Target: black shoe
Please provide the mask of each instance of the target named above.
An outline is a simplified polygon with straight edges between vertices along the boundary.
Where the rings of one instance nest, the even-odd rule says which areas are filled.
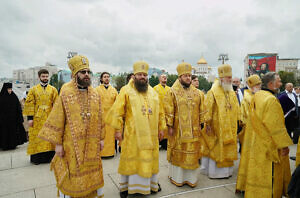
[[[158,191],[156,192],[157,191],[152,191],[151,189],[151,194],[154,194],[161,191],[162,190],[160,184],[158,182]]]
[[[292,156],[291,155],[290,159],[295,161],[296,159],[296,157]]]
[[[128,194],[128,191],[122,191],[124,192],[120,192],[120,198],[127,198]]]
[[[294,144],[298,144],[298,139],[297,138],[293,138],[293,142]]]
[[[113,156],[101,156],[101,159],[107,160],[105,159],[110,159],[114,158],[114,154]]]
[[[31,161],[32,164],[37,165],[42,164],[39,162]]]
[[[239,194],[244,195],[245,193],[245,191],[237,190],[236,189],[235,194]]]

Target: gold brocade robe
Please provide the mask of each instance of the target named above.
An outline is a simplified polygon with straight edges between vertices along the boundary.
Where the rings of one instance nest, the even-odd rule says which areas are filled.
[[[209,157],[216,162],[218,168],[227,167],[231,167],[234,165],[233,161],[237,159],[237,125],[239,118],[239,104],[236,96],[234,91],[224,92],[222,87],[220,85],[217,79],[212,86],[211,90],[209,90],[206,96],[205,103],[206,112],[204,116],[205,123],[209,125],[212,129],[212,134],[207,134],[205,130],[202,130],[202,135],[209,150]]]
[[[128,84],[122,88],[114,104],[107,115],[105,122],[113,127],[117,132],[123,132],[122,151],[120,157],[118,172],[122,175],[132,175],[137,174],[142,177],[146,178],[150,178],[153,174],[157,174],[159,171],[159,153],[158,130],[162,131],[166,128],[163,110],[160,104],[158,95],[152,87],[148,86],[148,89],[146,93],[141,93],[136,90],[133,80],[130,80]]]
[[[245,127],[247,120],[249,112],[249,108],[251,100],[253,96],[253,94],[250,89],[245,89],[244,91],[244,95],[243,99],[241,103],[240,113],[241,119],[240,119],[242,127],[243,127],[242,130],[239,134],[239,139],[242,145],[244,139],[245,131]]]
[[[251,139],[252,141],[254,131],[250,130],[253,127],[247,127],[247,122],[251,122],[248,119],[250,105],[253,97],[253,93],[249,90],[248,89],[244,90],[244,97],[241,103],[241,116],[242,130],[239,134],[239,138],[241,143],[242,148],[241,150],[241,154],[238,172],[236,185],[236,189],[241,191],[245,191],[245,187],[246,177],[248,166],[251,147]]]
[[[154,89],[159,95],[159,99],[161,104],[163,105],[164,101],[164,98],[168,90],[170,90],[170,87],[166,85],[164,88],[161,84],[159,84],[155,86]],[[164,132],[164,139],[167,139],[168,135],[168,131],[167,128]]]
[[[115,101],[118,94],[117,90],[113,87],[110,84],[107,89],[103,84],[101,84],[101,85],[95,88],[99,95],[100,95],[101,99],[102,106],[103,110],[103,117],[105,118],[110,108],[111,108]],[[104,148],[101,152],[101,156],[114,156],[115,152],[115,129],[108,125],[105,125],[105,131]]]
[[[102,169],[102,165],[100,151],[100,140],[104,140],[105,136],[104,125],[102,121],[102,114],[101,103],[99,95],[92,87],[88,87],[88,91],[80,91],[73,80],[71,82],[64,84],[52,110],[47,120],[39,134],[40,138],[50,142],[54,145],[62,144],[65,152],[63,159],[55,155],[51,163],[51,170],[54,170],[57,183],[57,187],[63,194],[75,197],[95,197],[96,190],[103,187],[104,183]]]
[[[296,159],[296,167],[300,165],[300,139],[299,137],[298,142],[297,148]]]
[[[43,126],[47,118],[51,111],[57,97],[58,93],[55,87],[48,85],[45,89],[39,84],[30,89],[25,102],[23,113],[23,115],[28,116],[33,116],[33,127],[29,127],[28,133],[29,137],[29,142],[27,150],[27,154],[31,155],[35,154],[55,150],[52,144],[37,137],[39,132]]]
[[[261,90],[254,95],[249,110],[249,118],[246,127],[246,135],[249,130],[253,131],[251,139],[246,141],[242,149],[244,149],[247,142],[250,142],[249,147],[250,150],[246,175],[245,194],[245,198],[256,198],[259,194],[259,197],[269,197],[280,198],[287,193],[287,189],[291,176],[289,161],[289,156],[282,156],[280,150],[293,144],[286,130],[283,111],[280,104],[275,96],[269,91]]]
[[[200,90],[197,89],[199,93],[200,97],[200,124],[202,124],[204,128],[204,121],[205,108],[204,104],[205,106],[205,97],[204,93]],[[200,132],[199,140],[200,144],[199,147],[200,145],[199,158],[200,158],[204,156],[208,156],[209,154],[209,150],[201,133]],[[204,131],[205,129],[205,128],[202,129],[200,128],[201,131]]]
[[[186,89],[182,87],[181,83],[177,79],[171,88],[167,93],[164,99],[164,106],[167,126],[172,127],[174,131],[172,136],[169,136],[168,139],[167,160],[173,165],[180,167],[184,169],[188,169],[193,170],[199,167],[199,161],[200,143],[199,139],[201,127],[201,120],[200,116],[201,112],[201,103],[203,103],[199,90],[192,86]]]

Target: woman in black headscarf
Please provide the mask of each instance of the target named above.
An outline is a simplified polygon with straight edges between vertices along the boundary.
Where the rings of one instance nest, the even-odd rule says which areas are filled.
[[[15,94],[12,90],[12,83],[4,83],[0,93],[0,147],[4,150],[16,149],[16,146],[22,144],[27,141],[26,134],[23,124],[23,119],[21,107],[20,103],[17,96]]]

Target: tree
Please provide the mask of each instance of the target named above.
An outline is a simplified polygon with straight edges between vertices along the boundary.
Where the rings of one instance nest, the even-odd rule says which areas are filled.
[[[50,79],[50,83],[49,81],[50,85],[51,85],[55,87],[55,83],[56,85],[58,81],[58,74],[53,74]]]
[[[213,83],[208,82],[206,78],[202,76],[200,76],[198,77],[199,83],[199,88],[200,90],[204,90],[206,92],[211,88],[212,84]]]
[[[149,79],[149,85],[152,87],[157,86],[155,85],[159,84],[159,78],[156,76],[152,75]]]
[[[293,83],[295,86],[296,82],[295,74],[292,72],[279,71],[278,73],[280,76],[282,83],[282,85],[280,89],[282,92],[285,88],[285,84],[288,83]]]
[[[167,80],[167,84],[166,82],[167,86],[170,86],[171,87],[178,78],[179,77],[175,74],[169,74]]]
[[[59,91],[60,91],[60,89],[65,82],[61,80],[58,80],[58,74],[53,74],[50,79],[50,80],[49,84],[53,86]]]
[[[126,78],[128,73],[124,72],[125,73],[120,73],[117,75],[112,77],[112,83],[116,86],[114,87],[118,90],[116,91],[120,91],[121,88],[126,85]]]
[[[300,85],[300,78],[297,78],[296,82],[296,86],[299,87]]]

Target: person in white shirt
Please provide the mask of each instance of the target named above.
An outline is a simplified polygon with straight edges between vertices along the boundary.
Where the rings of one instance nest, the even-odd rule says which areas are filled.
[[[233,90],[236,92],[237,97],[239,104],[240,104],[243,99],[243,94],[240,88],[240,79],[238,77],[234,77],[232,81]]]

